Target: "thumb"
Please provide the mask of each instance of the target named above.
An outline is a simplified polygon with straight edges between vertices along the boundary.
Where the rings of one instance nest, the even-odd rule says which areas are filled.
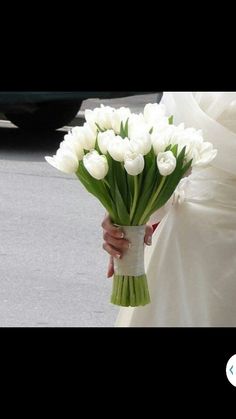
[[[145,244],[149,245],[149,247],[152,243],[152,239],[153,229],[151,225],[146,225],[146,228],[144,240]]]

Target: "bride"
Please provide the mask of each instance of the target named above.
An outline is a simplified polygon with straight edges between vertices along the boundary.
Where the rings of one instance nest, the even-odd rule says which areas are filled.
[[[236,92],[168,92],[163,95],[161,103],[165,104],[169,115],[173,114],[175,125],[184,121],[186,126],[202,129],[205,140],[212,142],[218,153],[210,168],[204,169],[194,169],[191,175],[181,181],[174,199],[163,209],[156,212],[150,223],[160,222],[152,237],[152,245],[145,248],[145,261],[151,299],[151,304],[144,307],[121,308],[115,326],[126,327],[175,327],[236,326]],[[128,244],[125,238],[118,238],[117,233],[107,216],[103,221],[104,237],[104,248],[111,256],[124,252]],[[147,225],[146,244],[152,231]],[[108,277],[114,272],[111,263]]]

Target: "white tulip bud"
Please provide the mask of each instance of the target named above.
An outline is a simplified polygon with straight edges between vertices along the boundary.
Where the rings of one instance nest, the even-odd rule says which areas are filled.
[[[90,127],[93,131],[97,132],[98,128],[96,124],[98,124],[101,129],[111,129],[112,127],[112,116],[115,109],[109,106],[100,105],[102,106],[99,108],[95,108],[93,111],[89,110],[85,110],[85,118]]]
[[[130,142],[127,137],[123,139],[119,136],[115,136],[113,140],[109,142],[108,147],[108,149],[107,149],[112,158],[116,161],[123,162],[124,160],[125,153],[130,150]]]
[[[105,129],[108,130],[112,128],[112,122],[113,114],[115,111],[115,109],[109,106],[107,106],[101,105],[101,106],[98,110],[96,116],[96,121],[101,129]]]
[[[146,155],[147,154],[150,152],[152,145],[151,141],[151,137],[148,131],[146,130],[141,131],[133,132],[130,142],[130,146],[132,150],[133,151],[138,154]]]
[[[90,150],[94,149],[96,140],[96,134],[91,128],[88,123],[86,123],[81,127],[76,127],[72,128],[72,133],[73,137],[78,140],[83,148],[83,149],[87,150],[91,151]]]
[[[140,174],[143,171],[145,163],[143,155],[131,152],[127,152],[125,156],[124,165],[125,168],[128,174],[132,176],[136,176]]]
[[[66,149],[58,149],[56,154],[52,157],[48,156],[45,157],[45,160],[51,165],[57,169],[65,173],[70,174],[74,173],[78,170],[79,162],[75,154],[70,150],[65,148]]]
[[[86,111],[85,109],[85,119],[91,130],[96,134],[98,129],[98,128],[95,123],[96,121],[96,114],[95,110],[91,110],[87,109]]]
[[[153,148],[155,155],[157,155],[161,152],[164,152],[167,146],[169,145],[170,141],[170,131],[167,127],[167,129],[159,130],[154,129],[151,135],[151,140]]]
[[[95,150],[93,150],[85,155],[83,159],[84,166],[91,176],[98,180],[104,179],[108,172],[109,168],[106,156],[102,155],[101,155]]]
[[[111,124],[112,128],[115,132],[116,134],[120,134],[120,131],[121,123],[122,121],[124,125],[131,114],[131,112],[129,108],[122,107],[120,108],[115,110],[112,115]]]
[[[78,159],[78,160],[82,160],[82,159],[84,155],[84,151],[80,141],[79,141],[76,139],[74,137],[71,133],[68,134],[64,136],[64,142],[63,140],[60,144],[60,148],[63,149],[69,148],[73,153],[75,153]]]
[[[139,130],[142,131],[146,129],[148,132],[149,130],[149,128],[145,121],[142,113],[139,114],[131,113],[128,120],[128,136],[130,139],[134,137],[134,136]]]
[[[215,149],[213,149],[213,147],[212,143],[207,142],[203,142],[199,150],[196,150],[196,151],[192,158],[193,158],[193,160],[192,165],[198,167],[204,167],[208,166],[211,162],[216,156],[217,154],[217,150]],[[189,156],[188,157],[190,160]]]
[[[176,159],[172,152],[171,151],[167,151],[165,152],[160,152],[157,157],[157,164],[159,171],[162,176],[167,176],[171,174],[175,170],[176,166]]]
[[[165,117],[166,110],[165,105],[162,104],[162,105],[155,103],[154,104],[148,103],[144,108],[144,117],[145,121],[149,124],[154,124],[156,123],[164,117]]]
[[[98,144],[100,151],[101,149],[102,154],[106,154],[108,149],[108,146],[111,141],[114,141],[115,135],[114,131],[112,130],[108,130],[104,132],[99,132],[98,135]]]

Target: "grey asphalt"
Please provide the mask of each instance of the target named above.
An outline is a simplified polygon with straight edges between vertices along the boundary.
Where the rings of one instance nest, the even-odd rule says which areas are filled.
[[[68,127],[54,132],[49,137],[41,134],[27,135],[7,122],[0,124],[0,190],[1,194],[0,217],[0,327],[112,327],[119,309],[109,303],[112,283],[105,277],[108,257],[102,248],[102,230],[100,225],[105,212],[97,200],[85,190],[74,176],[66,175],[49,166],[44,160],[44,156],[54,154]],[[113,106],[130,106],[133,111],[141,110],[146,103],[156,101],[156,95],[141,96],[116,100],[102,101]],[[83,103],[81,110],[92,108],[98,104],[98,100],[90,100]],[[79,119],[72,124],[81,123]]]

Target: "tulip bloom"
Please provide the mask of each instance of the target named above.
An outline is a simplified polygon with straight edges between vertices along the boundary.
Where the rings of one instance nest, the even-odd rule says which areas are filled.
[[[132,153],[133,152],[129,152],[125,154],[124,166],[128,174],[132,176],[136,176],[140,174],[143,170],[145,165],[144,158],[142,154]]]
[[[47,156],[45,158],[48,163],[57,169],[63,172],[68,174],[72,174],[76,172],[78,168],[79,164],[79,162],[77,158],[74,153],[73,153],[68,149],[62,150],[64,149],[59,149],[56,154],[53,157]]]
[[[113,140],[109,142],[108,147],[108,151],[111,156],[115,161],[122,162],[124,161],[124,157],[127,151],[130,150],[130,140],[129,142],[128,138],[122,139],[119,135],[115,136]]]
[[[108,150],[108,145],[109,147],[110,142],[114,141],[115,137],[115,134],[113,130],[108,130],[104,132],[99,132],[97,137],[98,139],[98,145],[100,150],[102,154],[106,154]]]
[[[176,167],[176,159],[172,152],[171,151],[167,151],[165,152],[160,152],[157,157],[157,164],[159,171],[162,176],[167,176],[174,172],[174,171]]]
[[[106,157],[103,155],[99,155],[99,154],[95,149],[87,154],[83,157],[83,162],[85,167],[92,177],[98,180],[104,179],[107,174],[108,170],[108,163]]]

